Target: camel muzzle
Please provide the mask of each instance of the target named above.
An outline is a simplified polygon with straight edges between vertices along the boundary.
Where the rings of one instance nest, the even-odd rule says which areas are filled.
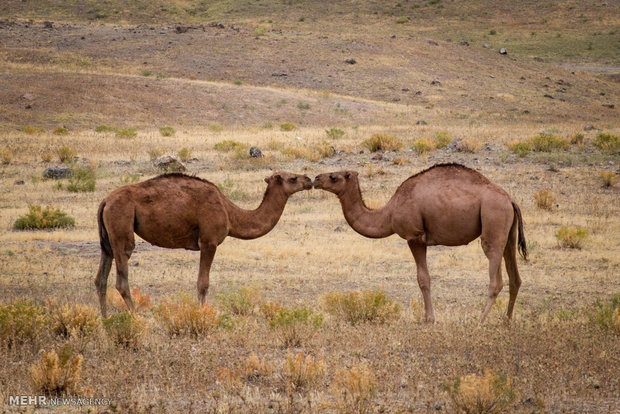
[[[313,184],[311,179],[309,177],[305,177],[304,183],[303,186],[304,190],[309,190],[313,188]]]
[[[314,188],[321,189],[321,183],[319,177],[320,176],[317,176],[312,184]]]

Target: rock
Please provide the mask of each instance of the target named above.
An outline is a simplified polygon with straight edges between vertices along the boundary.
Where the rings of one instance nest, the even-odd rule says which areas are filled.
[[[45,21],[43,22],[44,28],[48,29],[52,29],[53,27],[53,22],[49,21]]]
[[[401,91],[403,92],[407,92],[411,89],[407,88],[402,88]]]
[[[187,170],[185,166],[176,156],[170,155],[164,155],[157,158],[154,162],[154,166],[161,170],[165,172],[182,172]]]
[[[542,95],[546,98],[553,99],[555,98],[551,95],[549,94],[546,94]]]
[[[16,185],[24,185],[25,183],[25,181],[21,179],[17,180],[13,183]]]
[[[417,122],[416,120],[416,125],[428,125],[426,121],[424,120],[418,120]]]
[[[284,77],[288,76],[287,73],[282,72],[280,73],[272,73],[271,76],[274,77]]]
[[[249,151],[250,157],[255,158],[262,158],[263,156],[262,152],[261,151],[258,147],[254,146],[252,146]]]
[[[588,131],[596,129],[595,128],[594,126],[590,124],[586,124],[584,127],[584,131]]]
[[[446,147],[445,145],[445,150],[450,151],[460,151],[461,149],[460,141],[461,143],[462,139],[460,138],[454,138]]]
[[[441,82],[437,80],[433,80],[432,82],[431,80],[431,85],[441,85]]]
[[[491,47],[489,45],[485,43],[484,45],[483,43],[483,48],[487,48],[487,49]]]
[[[35,98],[36,97],[32,94],[30,93],[26,93],[22,95],[21,98],[29,101],[33,101]]]
[[[541,57],[537,57],[539,56],[535,57],[534,56],[534,60],[538,62],[544,62],[544,59]]]
[[[334,232],[343,232],[346,230],[343,227],[339,226],[337,226],[334,230]]]
[[[180,34],[182,33],[186,33],[189,29],[189,27],[185,26],[176,26],[175,29],[176,33]]]
[[[42,174],[43,178],[50,179],[57,179],[68,178],[73,175],[73,170],[69,167],[55,166],[57,167],[50,167],[45,169]]]
[[[507,51],[506,48],[500,48],[499,53],[503,55],[507,55]]]
[[[373,160],[382,160],[383,158],[383,154],[380,152],[378,152],[370,158]]]
[[[348,64],[351,64],[352,65],[357,63],[355,59],[353,58],[349,58],[344,61]]]
[[[434,405],[434,409],[438,411],[442,410],[443,408],[443,403],[439,402],[436,402]]]
[[[427,40],[427,42],[429,45],[438,46],[438,42],[431,40]]]
[[[225,27],[224,24],[223,24],[219,22],[213,22],[208,25],[211,27],[216,27],[222,29],[226,28]]]
[[[459,45],[465,46],[469,46],[469,43],[467,41],[463,40],[461,40],[460,42],[459,40]]]

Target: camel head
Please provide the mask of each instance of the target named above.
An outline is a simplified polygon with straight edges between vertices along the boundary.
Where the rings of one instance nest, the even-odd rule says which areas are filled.
[[[277,171],[270,176],[265,178],[265,181],[268,185],[268,187],[277,186],[281,186],[285,194],[289,196],[299,191],[312,189],[312,182],[310,178],[305,175],[296,174],[282,171]]]
[[[316,177],[313,183],[314,188],[325,190],[338,195],[342,194],[349,185],[356,182],[358,173],[354,171],[348,171],[341,171],[321,174]]]

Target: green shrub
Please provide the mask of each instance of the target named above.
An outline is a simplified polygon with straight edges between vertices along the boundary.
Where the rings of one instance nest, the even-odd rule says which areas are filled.
[[[599,133],[596,137],[593,145],[601,150],[606,152],[613,153],[620,150],[620,140],[617,135],[609,133]]]
[[[583,243],[587,238],[588,234],[587,230],[581,227],[577,226],[563,226],[556,232],[555,237],[557,238],[560,245],[562,247],[574,248],[581,249]]]
[[[134,313],[128,311],[124,311],[103,319],[103,326],[109,337],[115,345],[130,349],[138,349],[142,344],[147,332],[146,324],[142,317]]]
[[[270,327],[275,331],[277,336],[282,342],[284,347],[298,347],[311,338],[318,330],[322,326],[323,320],[322,315],[314,313],[311,309],[305,308],[287,309],[289,308],[280,308],[274,318],[269,321]]]
[[[57,147],[56,153],[61,163],[69,163],[74,162],[74,161],[77,156],[77,152],[73,147],[69,146],[62,146],[58,148]]]
[[[219,132],[223,131],[224,127],[216,123],[213,123],[208,126],[209,130],[213,131],[214,132]]]
[[[332,139],[337,139],[343,137],[345,133],[346,132],[341,129],[337,128],[331,128],[325,131],[327,136]]]
[[[602,329],[620,334],[620,293],[615,293],[608,303],[604,303],[597,299],[595,312],[589,315],[591,321],[597,325]]]
[[[214,145],[214,150],[219,151],[226,152],[235,151],[240,148],[244,150],[247,149],[249,150],[249,145],[244,143],[239,142],[232,140],[224,140],[219,142]]]
[[[285,122],[280,124],[280,130],[283,131],[291,131],[296,129],[297,128],[295,124],[290,122]]]
[[[413,142],[412,148],[416,150],[416,151],[419,155],[423,155],[431,151],[435,148],[433,140],[429,138],[419,138]]]
[[[176,132],[174,128],[170,126],[163,126],[165,127],[160,127],[159,130],[160,134],[165,137],[169,137],[175,135]]]
[[[372,152],[381,151],[397,151],[401,149],[404,144],[393,135],[385,133],[379,133],[377,134],[373,134],[370,138],[366,140],[361,143],[362,146],[368,149]]]
[[[383,291],[375,290],[377,291],[366,291],[358,292],[354,291],[346,293],[337,292],[326,295],[324,301],[327,312],[343,319],[353,325],[363,322],[371,322],[384,323],[399,316],[400,306],[392,301]]]
[[[64,127],[59,127],[53,130],[53,134],[58,135],[68,135],[69,133],[68,129]]]
[[[301,110],[309,110],[311,106],[310,105],[310,104],[303,102],[299,101],[297,105],[297,108]]]
[[[262,125],[263,130],[264,129],[271,129],[273,128],[273,124],[271,122],[267,122]]]
[[[510,151],[514,153],[519,157],[522,158],[526,156],[531,150],[531,146],[529,142],[521,141],[513,141],[509,146]]]
[[[106,133],[115,132],[117,128],[105,125],[99,125],[94,128],[95,132],[102,133]]]
[[[144,70],[141,72],[142,76],[148,77],[152,75],[152,71],[148,70]]]
[[[440,149],[445,147],[452,142],[452,137],[449,132],[445,131],[438,131],[440,132],[436,132],[433,138],[435,148]]]
[[[0,305],[0,340],[4,341],[8,347],[11,347],[35,341],[40,336],[42,332],[48,325],[49,319],[45,308],[31,300],[19,299],[10,304]]]
[[[404,24],[409,22],[410,20],[410,18],[405,16],[398,18],[396,21],[397,24]]]
[[[185,162],[191,159],[192,152],[189,148],[185,147],[182,147],[177,153],[178,156],[181,161]]]
[[[55,209],[49,206],[44,209],[42,209],[40,205],[29,205],[29,213],[18,218],[14,223],[13,227],[18,230],[46,229],[51,228],[60,228],[73,227],[75,224],[75,220],[59,209]]]
[[[208,304],[200,305],[198,302],[185,298],[177,303],[162,302],[156,310],[157,317],[163,329],[170,337],[185,335],[195,338],[206,335],[215,329],[221,321],[221,319],[214,308]]]
[[[115,132],[116,137],[119,138],[125,138],[129,139],[130,138],[134,138],[137,136],[137,132],[135,128],[126,128],[122,129],[117,129]]]
[[[71,192],[94,192],[96,185],[96,176],[94,168],[88,167],[75,167],[72,178],[69,178],[68,183],[66,189]]]
[[[530,145],[532,150],[538,152],[549,152],[559,150],[567,149],[569,146],[569,141],[565,139],[557,137],[551,134],[541,133],[531,137],[527,141]]]
[[[45,130],[41,128],[34,126],[30,126],[30,125],[22,128],[20,129],[24,132],[28,134],[40,134],[45,132]]]
[[[246,316],[252,314],[255,308],[257,308],[261,300],[261,293],[257,288],[244,287],[240,287],[235,289],[227,289],[217,295],[216,299],[222,308],[234,315],[241,315]]]

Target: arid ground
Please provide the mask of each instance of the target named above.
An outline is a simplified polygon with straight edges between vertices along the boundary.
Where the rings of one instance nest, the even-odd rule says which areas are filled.
[[[619,119],[620,89],[620,1],[535,1],[513,2],[432,0],[332,2],[286,0],[214,1],[185,0],[70,2],[8,0],[0,4],[0,157],[0,406],[5,413],[52,409],[9,405],[10,396],[27,395],[110,398],[111,406],[64,406],[76,412],[458,412],[466,405],[458,396],[483,394],[496,401],[489,412],[584,413],[620,412],[620,181]],[[251,210],[260,204],[266,185],[263,179],[279,169],[309,175],[345,169],[358,170],[365,203],[372,208],[385,204],[403,180],[437,163],[456,162],[477,170],[504,188],[521,207],[530,259],[518,263],[523,281],[512,323],[507,323],[508,281],[486,323],[477,323],[488,293],[488,262],[477,240],[466,246],[428,248],[436,323],[425,324],[413,258],[405,241],[396,236],[374,240],[357,235],[346,223],[336,196],[316,189],[292,195],[278,224],[267,236],[249,241],[227,238],[216,252],[207,302],[215,314],[211,328],[196,335],[170,332],[164,314],[174,303],[194,304],[199,253],[153,247],[140,239],[130,260],[129,283],[151,302],[137,313],[141,331],[127,347],[114,341],[107,322],[96,316],[93,332],[58,332],[60,309],[82,304],[80,313],[99,312],[94,283],[100,254],[96,215],[98,204],[114,188],[161,174],[152,160],[166,153],[184,158],[187,172],[213,182],[237,205]],[[400,308],[397,313],[353,324],[330,307],[334,297],[352,292],[381,292]],[[81,357],[76,385],[45,391],[34,367],[49,350]],[[75,227],[48,230],[16,230],[13,225],[32,206],[59,208],[75,219]],[[95,190],[71,192],[69,179],[43,179],[42,171],[57,165],[94,173]],[[8,310],[21,303],[43,311],[35,334],[9,326]],[[393,139],[394,149],[372,151],[363,142],[379,135]],[[575,249],[564,245],[561,228],[578,228],[583,238]],[[249,146],[258,146],[265,157],[249,159]],[[108,281],[109,297],[114,295],[115,268]],[[294,320],[277,319],[280,305]],[[110,314],[125,315],[118,299]],[[311,314],[312,323],[295,313],[295,309]],[[286,345],[284,331],[300,340]],[[547,206],[538,205],[546,190]]]

